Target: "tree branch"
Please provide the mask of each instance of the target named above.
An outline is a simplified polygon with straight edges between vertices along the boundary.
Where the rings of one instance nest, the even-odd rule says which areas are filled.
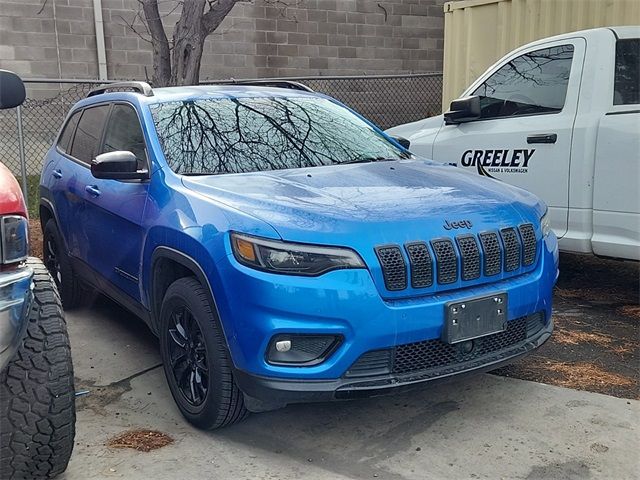
[[[202,26],[205,33],[207,35],[213,32],[220,24],[239,0],[212,0],[208,2],[209,4],[209,10],[202,16]]]

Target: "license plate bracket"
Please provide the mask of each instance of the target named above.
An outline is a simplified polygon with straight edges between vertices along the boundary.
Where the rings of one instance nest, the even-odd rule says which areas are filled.
[[[457,343],[501,332],[506,329],[507,315],[507,302],[508,298],[506,292],[499,292],[491,295],[467,299],[463,301],[449,302],[445,304],[445,323],[442,335],[442,340],[447,343]]]

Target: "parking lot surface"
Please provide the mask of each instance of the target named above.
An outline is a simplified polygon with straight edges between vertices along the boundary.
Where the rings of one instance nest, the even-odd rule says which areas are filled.
[[[166,385],[155,338],[138,319],[106,300],[98,299],[93,308],[67,313],[75,364],[76,390],[90,392],[78,398],[77,436],[74,454],[64,479],[120,478],[153,478],[157,480],[179,478],[285,479],[317,479],[368,478],[393,479],[458,478],[638,478],[640,471],[637,454],[640,443],[639,415],[640,402],[632,400],[492,375],[483,375],[470,380],[430,387],[400,395],[337,403],[290,406],[282,410],[250,416],[244,423],[209,433],[194,429],[180,417]],[[110,439],[133,428],[159,430],[174,439],[174,443],[148,453],[105,446]]]

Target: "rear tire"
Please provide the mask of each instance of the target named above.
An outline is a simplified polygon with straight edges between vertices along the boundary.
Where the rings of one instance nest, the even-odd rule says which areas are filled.
[[[75,395],[73,369],[69,341],[60,299],[55,284],[44,265],[36,258],[29,258],[27,262],[34,270],[34,298],[29,314],[27,330],[24,340],[16,355],[0,374],[0,479],[27,478],[50,478],[62,473],[67,467],[74,446],[75,426]]]
[[[195,278],[186,277],[177,280],[169,286],[163,300],[160,316],[160,346],[165,373],[172,395],[184,417],[196,427],[204,429],[215,429],[235,423],[246,418],[249,413],[245,407],[243,395],[235,383],[232,372],[231,361],[219,320],[208,299],[206,290]]]
[[[43,255],[44,263],[55,283],[59,292],[65,309],[72,309],[80,305],[81,299],[81,291],[78,279],[71,265],[68,255],[64,252],[63,243],[57,225],[54,219],[47,220],[43,234]]]

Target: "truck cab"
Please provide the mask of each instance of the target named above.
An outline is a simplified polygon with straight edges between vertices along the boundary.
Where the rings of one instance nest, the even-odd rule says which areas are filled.
[[[512,51],[493,65],[469,87],[445,114],[392,128],[387,133],[409,139],[411,152],[521,187],[543,198],[548,205],[551,225],[559,239],[560,250],[628,259],[640,260],[640,197],[638,186],[640,175],[640,27],[613,27],[581,31],[539,40]]]

